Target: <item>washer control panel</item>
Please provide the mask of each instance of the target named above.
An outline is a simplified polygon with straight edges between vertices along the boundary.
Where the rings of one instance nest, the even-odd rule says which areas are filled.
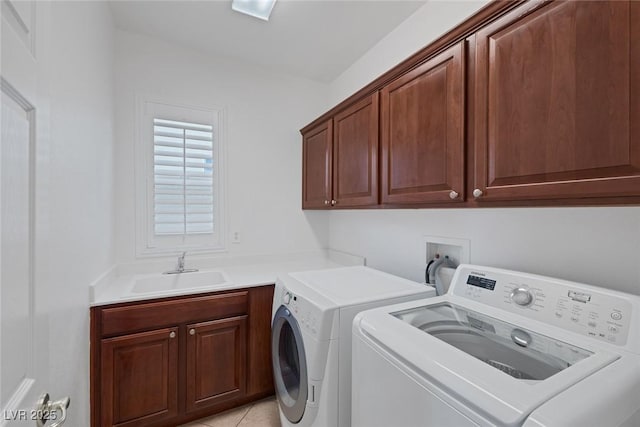
[[[314,336],[318,334],[321,318],[320,320],[321,315],[309,302],[285,288],[282,293],[282,304],[289,308],[300,327],[302,329]]]
[[[623,347],[628,341],[632,311],[632,303],[622,294],[618,295],[614,292],[601,291],[591,286],[538,276],[495,269],[486,269],[474,266],[461,266],[457,272],[450,290],[456,295],[509,311],[599,340]]]

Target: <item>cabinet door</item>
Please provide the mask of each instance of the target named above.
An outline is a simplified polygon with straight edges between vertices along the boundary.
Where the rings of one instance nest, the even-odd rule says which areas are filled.
[[[330,206],[331,196],[332,140],[332,119],[312,129],[303,134],[303,178],[302,205],[303,209],[327,208]]]
[[[101,402],[102,426],[135,427],[168,420],[178,415],[178,347],[177,328],[168,328],[102,340],[101,347],[102,356],[101,371],[102,384],[101,391]]]
[[[188,412],[208,407],[229,399],[243,397],[246,393],[246,329],[247,315],[232,318],[188,325],[187,348],[186,408]]]
[[[376,205],[378,200],[378,92],[348,108],[334,117],[333,164],[333,198],[337,207],[346,207]]]
[[[632,1],[527,2],[477,33],[475,80],[476,93],[475,116],[475,184],[479,200],[581,198],[587,197],[640,195],[640,3]]]
[[[381,198],[383,204],[460,202],[464,197],[464,44],[458,44],[433,58],[383,88],[381,92],[381,146]]]

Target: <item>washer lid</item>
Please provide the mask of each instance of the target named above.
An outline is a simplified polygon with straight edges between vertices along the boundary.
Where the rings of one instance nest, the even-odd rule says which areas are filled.
[[[605,351],[581,348],[448,302],[442,298],[405,303],[363,312],[355,319],[354,332],[376,347],[392,356],[406,373],[467,416],[506,426],[519,426],[530,413],[547,400],[585,378],[594,374],[621,356]],[[554,346],[561,346],[556,352]]]
[[[511,324],[483,314],[446,302],[434,305],[418,307],[397,312],[391,314],[403,321],[517,379],[537,381],[546,379],[582,360],[591,356],[592,352]]]

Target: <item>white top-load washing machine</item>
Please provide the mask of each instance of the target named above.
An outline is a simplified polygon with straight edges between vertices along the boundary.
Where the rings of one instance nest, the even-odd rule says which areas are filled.
[[[282,426],[346,427],[350,425],[352,322],[357,312],[375,307],[429,297],[435,295],[434,290],[430,287],[362,266],[293,273],[280,276],[276,282],[274,297],[272,329],[272,356],[276,393],[279,403]]]
[[[462,265],[457,269],[448,293],[443,296],[370,310],[359,314],[354,320],[352,425],[356,427],[471,426],[584,427],[640,426],[640,297],[586,285],[539,276],[480,266]]]

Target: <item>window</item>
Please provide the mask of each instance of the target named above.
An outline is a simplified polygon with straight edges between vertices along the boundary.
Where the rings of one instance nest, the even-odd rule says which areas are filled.
[[[222,221],[221,150],[220,111],[181,107],[160,103],[142,102],[143,113],[139,115],[139,144],[143,167],[144,195],[137,200],[145,200],[140,210],[145,214],[139,216],[138,255],[174,252],[182,250],[223,250]]]

